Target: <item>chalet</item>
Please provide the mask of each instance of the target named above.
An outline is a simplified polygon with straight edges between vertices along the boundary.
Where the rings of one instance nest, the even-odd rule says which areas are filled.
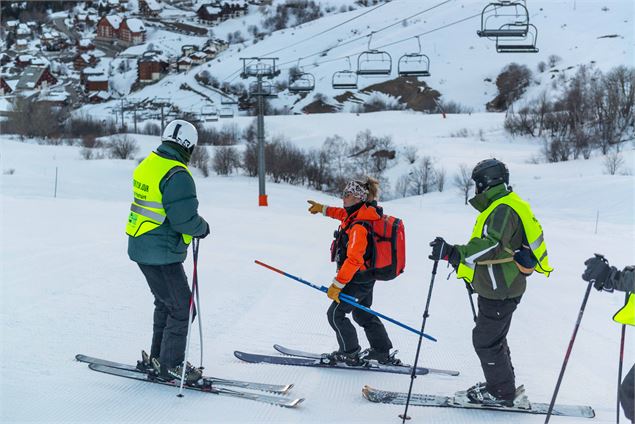
[[[83,69],[82,69],[80,73],[80,82],[82,85],[86,85],[87,79],[91,76],[95,76],[104,75],[104,70],[96,68],[88,67]]]
[[[48,87],[57,83],[57,79],[52,75],[48,66],[44,67],[38,66],[29,66],[21,74],[16,87],[17,90],[39,90]]]
[[[205,4],[200,6],[196,13],[199,19],[203,21],[211,23],[219,21],[223,19],[223,10],[221,7],[210,4]]]
[[[28,49],[28,43],[26,39],[17,39],[14,45],[14,49],[17,51],[24,51]]]
[[[146,35],[146,31],[145,27],[143,23],[140,19],[134,18],[125,19],[120,23],[118,38],[125,43],[129,45],[134,45],[144,43]]]
[[[85,38],[77,40],[76,45],[78,53],[79,52],[87,52],[95,49],[95,46],[90,39],[86,39]]]
[[[143,15],[147,17],[152,17],[154,18],[159,17],[160,13],[163,9],[161,5],[155,0],[139,0],[138,2],[139,12]]]
[[[88,98],[90,103],[101,103],[110,100],[111,96],[109,92],[105,91],[97,91],[99,92],[94,92],[89,94]]]
[[[186,56],[181,56],[177,61],[177,70],[178,72],[187,71],[191,69],[192,65],[192,60],[191,58]]]
[[[108,91],[109,87],[109,79],[107,75],[93,75],[86,77],[85,88],[88,92]]]
[[[109,40],[118,38],[119,32],[120,27],[122,22],[122,18],[118,15],[108,15],[102,17],[98,22],[96,31],[97,33],[96,38]]]
[[[32,31],[27,24],[23,23],[21,23],[17,26],[16,33],[16,37],[19,39],[23,39],[30,38],[32,34]]]
[[[192,53],[189,57],[192,61],[193,66],[194,65],[199,65],[204,64],[207,58],[207,54],[203,52],[197,52],[199,51]]]
[[[188,44],[186,45],[182,45],[181,47],[181,51],[183,56],[188,56],[192,53],[198,50],[198,48],[196,45]]]
[[[44,103],[51,106],[56,107],[63,107],[69,105],[69,93],[65,91],[55,91],[47,93],[42,92],[38,97],[38,103]]]
[[[18,55],[15,60],[15,65],[20,68],[25,68],[31,65],[32,65],[32,63],[35,58],[34,56],[27,54],[21,54],[23,55]]]
[[[206,54],[208,60],[213,59],[217,56],[218,51],[216,47],[213,45],[208,45],[204,47],[203,46],[202,52]]]
[[[2,76],[1,78],[0,76],[0,96],[5,96],[3,95],[9,94],[13,91],[12,89]]]
[[[8,20],[10,21],[6,21],[6,27],[7,31],[15,33],[17,29],[19,24],[20,24],[19,20]]]
[[[155,82],[161,79],[168,71],[169,67],[169,63],[162,55],[150,52],[146,52],[138,61],[138,82],[142,84],[146,84]]]
[[[87,67],[92,67],[96,65],[100,60],[93,54],[89,53],[81,53],[76,56],[73,63],[76,70],[81,70]]]

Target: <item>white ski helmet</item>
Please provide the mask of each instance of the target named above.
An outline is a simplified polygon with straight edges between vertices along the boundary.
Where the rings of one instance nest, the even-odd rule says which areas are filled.
[[[161,141],[169,141],[180,145],[191,151],[197,143],[198,139],[198,134],[196,128],[189,122],[177,119],[170,122],[164,129]]]

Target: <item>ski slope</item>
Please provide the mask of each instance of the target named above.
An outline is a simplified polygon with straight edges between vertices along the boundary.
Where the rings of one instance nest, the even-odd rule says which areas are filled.
[[[250,84],[240,78],[242,58],[261,57],[276,57],[282,73],[276,81],[287,82],[289,68],[299,66],[316,77],[316,89],[305,97],[282,92],[277,99],[271,99],[271,105],[279,109],[286,107],[296,113],[315,100],[314,95],[321,93],[334,105],[333,97],[343,94],[347,90],[334,90],[331,85],[333,74],[340,70],[357,69],[358,56],[369,48],[387,51],[392,56],[393,68],[391,75],[377,78],[359,77],[359,89],[397,77],[397,62],[402,55],[420,51],[415,36],[420,36],[421,52],[429,56],[431,77],[423,79],[429,86],[442,94],[441,100],[458,102],[476,111],[485,111],[485,105],[497,95],[496,78],[503,68],[511,62],[526,65],[534,74],[533,83],[523,101],[531,100],[549,89],[552,79],[559,75],[570,79],[581,65],[593,66],[605,72],[619,65],[632,65],[634,56],[633,31],[634,6],[631,0],[532,0],[528,5],[531,22],[538,27],[537,54],[497,54],[494,41],[478,38],[476,32],[480,27],[480,14],[487,1],[443,1],[395,0],[375,9],[368,7],[342,13],[333,13],[302,25],[277,31],[256,44],[250,39],[244,43],[232,45],[213,60],[186,72],[172,75],[127,96],[127,100],[140,101],[157,97],[167,98],[182,110],[198,114],[210,100],[179,88],[185,83],[202,92],[194,76],[205,69],[222,82]],[[262,15],[253,9],[251,14],[239,19],[231,19],[213,28],[214,34],[222,38],[237,29],[249,39],[246,29],[251,25],[261,26]],[[101,104],[84,106],[80,111],[104,119],[112,118],[112,109],[118,105],[115,100]],[[160,38],[153,32],[149,40],[167,52],[178,51],[185,40],[179,36]],[[541,73],[536,70],[541,61],[548,63],[551,55],[560,57],[555,66]],[[337,7],[340,3],[329,1],[317,1],[324,6]],[[138,53],[148,46],[137,46],[128,51]],[[218,108],[221,99],[217,94],[211,97]],[[359,92],[358,97],[363,100],[369,97]]]
[[[180,400],[173,389],[95,373],[73,359],[77,352],[132,364],[151,341],[153,300],[140,271],[127,257],[124,227],[130,200],[130,178],[137,161],[104,160],[82,161],[78,147],[41,145],[1,136],[1,301],[0,422],[165,423],[181,422],[230,423],[397,423],[401,407],[372,404],[360,396],[364,383],[386,390],[407,391],[410,376],[241,363],[233,355],[233,349],[272,354],[274,342],[302,350],[332,351],[337,343],[324,315],[329,304],[325,295],[253,264],[255,258],[321,285],[331,281],[334,271],[327,252],[336,221],[306,213],[307,198],[338,205],[338,199],[303,188],[267,183],[270,207],[257,208],[258,180],[240,176],[204,178],[194,170],[202,215],[211,223],[212,235],[201,242],[199,269],[205,373],[221,377],[277,383],[296,383],[293,395],[307,400],[295,411],[252,402],[189,392]],[[440,116],[391,112],[358,116],[346,114],[271,118],[270,131],[294,136],[301,127],[307,130],[293,141],[306,148],[339,131],[348,140],[359,128],[392,135],[397,145],[416,144],[421,155],[432,153],[447,170],[450,181],[459,162],[471,165],[494,154],[509,165],[513,188],[530,202],[542,223],[555,271],[549,279],[534,275],[514,318],[509,338],[518,384],[524,384],[531,400],[549,402],[584,292],[583,261],[595,252],[602,252],[618,267],[634,263],[634,152],[631,144],[622,151],[631,175],[604,175],[601,157],[555,164],[529,164],[529,159],[540,151],[540,145],[524,140],[507,140],[502,131],[503,115],[453,115],[444,121]],[[393,282],[377,282],[373,307],[412,326],[419,327],[430,280],[429,241],[440,234],[453,244],[467,242],[476,214],[449,182],[444,192],[384,202],[385,212],[405,219],[408,244],[406,272]],[[595,420],[554,417],[553,423],[609,423],[615,420],[615,395],[620,329],[610,318],[623,302],[623,295],[592,292],[557,402],[593,405],[597,415]],[[414,391],[448,395],[484,379],[471,344],[472,318],[464,286],[442,265],[436,279],[426,332],[438,338],[438,343],[424,341],[420,365],[461,371],[460,377],[424,375],[415,381]],[[412,408],[413,422],[458,423],[540,423],[545,417],[480,411]],[[388,323],[387,329],[402,360],[413,362],[417,337]],[[141,146],[139,159],[158,145],[157,137],[135,136]],[[459,128],[467,128],[472,135],[484,129],[485,139],[449,137]],[[195,326],[191,349],[191,361],[199,363],[198,331]],[[624,365],[627,370],[635,361],[634,343],[627,343]],[[57,197],[53,197],[56,168],[58,177]],[[192,270],[191,254],[185,265],[189,276]]]

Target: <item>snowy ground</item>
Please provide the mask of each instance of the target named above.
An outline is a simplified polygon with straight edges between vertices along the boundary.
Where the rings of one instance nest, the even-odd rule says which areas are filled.
[[[337,345],[324,315],[329,303],[324,295],[254,265],[257,258],[322,285],[334,276],[327,249],[336,222],[306,213],[307,198],[334,204],[339,200],[301,188],[268,183],[270,208],[257,208],[257,179],[196,176],[201,213],[212,225],[212,235],[201,243],[199,266],[206,372],[216,376],[295,384],[293,395],[307,398],[297,411],[193,392],[177,399],[175,390],[95,373],[72,359],[77,352],[132,363],[151,340],[152,298],[141,273],[126,255],[125,221],[130,200],[129,180],[136,161],[80,160],[79,148],[22,143],[5,136],[1,138],[1,301],[0,422],[97,422],[332,423],[396,422],[402,408],[369,403],[360,396],[363,384],[390,390],[407,390],[410,377],[241,363],[231,353],[237,349],[271,354],[273,342],[305,350],[329,351]],[[450,178],[461,161],[470,165],[494,153],[509,165],[515,190],[531,202],[544,227],[554,273],[550,279],[534,276],[514,318],[509,340],[519,384],[525,384],[530,400],[549,401],[586,285],[581,281],[582,261],[595,252],[602,252],[618,267],[633,263],[634,252],[634,146],[627,146],[624,155],[631,176],[604,176],[601,157],[559,164],[528,164],[541,147],[525,141],[507,142],[501,134],[502,118],[498,115],[441,117],[389,113],[366,115],[360,128],[393,135],[400,144],[417,144],[421,154],[435,154],[447,168]],[[476,214],[448,184],[446,191],[384,203],[386,212],[405,219],[408,241],[407,272],[394,282],[377,283],[374,308],[418,328],[430,282],[429,241],[439,234],[454,243],[467,242]],[[615,393],[620,327],[610,320],[623,301],[622,295],[592,292],[558,399],[559,403],[592,404],[596,419],[553,418],[553,423],[614,423]],[[414,391],[443,394],[466,388],[483,377],[471,344],[471,314],[463,285],[442,268],[436,279],[427,331],[439,339],[438,343],[424,342],[421,363],[432,367],[460,370],[460,377],[427,376],[416,379]],[[490,412],[418,408],[410,410],[415,422],[472,423],[540,423],[545,417]],[[317,143],[340,128],[346,115],[323,115],[309,128],[305,117],[285,117],[284,121],[271,120],[270,129],[293,135],[294,128],[304,128],[307,139],[302,145]],[[413,361],[417,338],[400,328],[387,324],[389,333],[403,360]],[[488,139],[448,137],[458,126],[476,134],[483,127]],[[157,145],[157,138],[143,136],[140,158]],[[627,343],[625,365],[628,370],[635,360],[634,344]],[[340,134],[349,139],[358,129],[349,127]],[[56,168],[58,172],[57,198],[53,197]],[[198,337],[193,338],[192,352],[198,352]],[[190,257],[185,268],[191,273]]]

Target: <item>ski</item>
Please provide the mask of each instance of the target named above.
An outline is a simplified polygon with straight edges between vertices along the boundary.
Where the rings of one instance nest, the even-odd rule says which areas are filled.
[[[277,344],[274,344],[273,346],[275,350],[285,355],[303,358],[316,359],[321,359],[323,356],[323,354],[314,353],[291,349],[285,347]],[[424,369],[428,371],[421,373],[417,372],[418,375],[430,373],[449,375],[454,376],[458,376],[460,371],[438,369],[421,367],[418,367],[418,369]],[[406,374],[410,374],[412,367],[409,365],[402,365],[397,367],[399,367],[408,369],[407,370]],[[382,367],[385,366],[380,364]]]
[[[197,387],[191,386],[183,386],[189,390],[195,390],[200,392],[252,400],[288,408],[294,408],[305,399],[302,398],[291,399],[275,396],[241,391],[230,389],[224,387],[208,386]],[[179,387],[180,380],[166,381],[162,381],[150,378],[147,374],[134,371],[111,367],[95,363],[89,363],[88,367],[92,370],[108,374],[150,383],[155,383],[175,387]]]
[[[214,386],[225,386],[256,390],[286,395],[290,391],[294,384],[282,385],[268,384],[235,380],[204,376],[203,379],[208,383]],[[145,374],[137,369],[134,365],[125,364],[79,354],[75,356],[77,361],[92,364],[96,364],[128,371],[136,372],[141,374]]]
[[[535,403],[531,402],[528,409],[517,407],[492,406],[468,403],[464,402],[459,403],[455,401],[454,396],[447,396],[420,394],[412,393],[409,405],[418,406],[445,407],[471,409],[479,409],[503,412],[525,413],[532,414],[547,414],[549,404],[543,403]],[[362,391],[363,397],[372,402],[399,405],[405,405],[408,393],[379,390],[366,385]],[[596,415],[594,411],[590,406],[572,405],[555,405],[553,411],[553,415],[569,416],[574,417],[592,418]]]
[[[279,356],[255,354],[235,350],[234,354],[237,358],[246,362],[255,363],[265,363],[283,365],[300,366],[321,368],[381,372],[386,373],[407,374],[411,374],[411,368],[406,366],[396,366],[379,364],[373,361],[361,366],[350,366],[344,363],[331,364],[325,363],[322,359],[297,357],[291,356]],[[424,375],[428,373],[428,369],[424,368],[417,368],[417,375]]]

